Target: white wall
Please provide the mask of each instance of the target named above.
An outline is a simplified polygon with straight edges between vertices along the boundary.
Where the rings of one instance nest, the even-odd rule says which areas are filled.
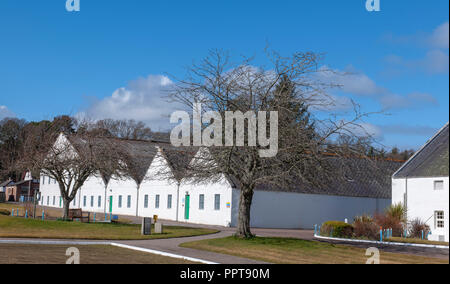
[[[393,197],[392,203],[404,203],[404,194],[407,188],[407,208],[408,220],[410,221],[416,218],[420,218],[423,221],[427,221],[427,224],[431,227],[432,234],[428,239],[435,240],[439,240],[439,236],[441,235],[445,236],[445,241],[449,242],[449,229],[448,225],[449,219],[449,178],[421,178],[399,179],[393,179],[393,187],[392,191]],[[435,227],[435,211],[444,211],[444,216],[445,228],[441,229]],[[434,181],[444,181],[444,190],[434,190]]]
[[[158,171],[166,172],[170,172],[166,161],[162,156],[160,152],[158,152],[151,164],[145,178],[140,187],[139,196],[139,216],[146,217],[151,217],[158,214],[158,218],[169,220],[176,220],[177,204],[177,194],[178,184],[172,179],[166,179],[162,180],[158,178]],[[168,199],[169,194],[172,196],[171,208],[169,208]],[[144,208],[145,202],[145,196],[148,195],[148,207]],[[159,195],[159,207],[156,209],[156,196]]]
[[[343,221],[347,218],[349,222],[353,221],[354,217],[365,214],[373,215],[375,212],[383,210],[390,205],[391,199],[382,199],[351,197],[321,195],[284,192],[255,191],[251,211],[251,226],[262,228],[293,228],[312,229],[316,223],[319,225],[326,221],[335,220]],[[232,225],[236,227],[238,212],[239,190],[233,190],[233,209],[233,218]]]
[[[103,181],[101,177],[95,176],[90,176],[85,182],[78,192],[71,204],[71,208],[80,208],[84,211],[91,212],[104,213],[105,203],[105,186]],[[86,197],[86,204],[84,204],[84,197]],[[94,201],[92,205],[91,200],[92,196]],[[100,207],[98,203],[100,197]]]
[[[232,190],[231,186],[226,179],[222,177],[221,181],[216,183],[211,183],[196,185],[189,184],[187,181],[180,186],[180,200],[178,217],[179,221],[200,224],[227,226],[227,227],[231,225],[231,213],[233,204],[232,195]],[[185,219],[185,208],[186,194],[190,195],[189,221]],[[215,195],[220,194],[220,209],[215,211]],[[204,209],[200,211],[199,206],[200,194],[204,194]]]
[[[136,210],[137,198],[137,183],[133,179],[121,180],[113,179],[109,181],[107,193],[108,191],[108,202],[111,195],[113,200],[112,212],[113,214],[124,215],[136,216],[137,212]],[[128,207],[128,195],[131,199],[130,207]],[[120,195],[122,198],[122,203],[119,207],[119,199]],[[109,210],[109,204],[108,206],[108,212]]]
[[[62,208],[62,201],[60,205],[60,198],[61,196],[59,186],[54,180],[46,176],[41,176],[40,181],[40,187],[41,199],[39,204],[45,206],[60,208]],[[53,205],[53,198],[55,199],[55,203]]]

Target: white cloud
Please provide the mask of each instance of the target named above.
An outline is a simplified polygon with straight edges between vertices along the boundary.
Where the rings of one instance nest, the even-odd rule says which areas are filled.
[[[8,117],[15,117],[15,114],[9,110],[6,106],[1,106],[0,104],[0,120]]]
[[[380,97],[380,102],[385,109],[390,109],[397,108],[395,109],[406,108],[413,108],[425,105],[438,105],[438,101],[434,97],[429,94],[423,93],[413,93],[403,96],[391,93],[388,93]]]
[[[361,137],[370,136],[374,138],[378,139],[382,137],[382,130],[377,126],[373,124],[367,123],[361,123],[358,127],[354,129],[356,135]]]
[[[435,29],[430,37],[429,36],[429,41],[430,45],[436,48],[448,49],[449,47],[449,22],[446,22],[441,25]]]
[[[400,56],[394,55],[390,55],[385,58],[385,60],[388,65],[388,73],[390,74],[411,73],[424,71],[429,74],[443,74],[448,73],[449,69],[449,56],[446,52],[436,49],[428,51],[424,57],[419,59],[406,59]]]
[[[417,72],[422,72],[424,71],[429,74],[446,74],[449,70],[449,57],[448,53],[449,45],[449,22],[445,22],[439,26],[430,34],[418,34],[414,36],[400,37],[390,37],[391,41],[398,42],[410,45],[418,45],[427,48],[427,52],[420,58],[411,59],[396,55],[390,55],[385,58],[388,65],[388,71],[389,75]]]
[[[430,137],[434,135],[437,131],[438,129],[432,127],[426,126],[414,125],[416,126],[402,125],[397,124],[393,125],[380,125],[379,128],[386,134],[392,134],[406,136],[419,136]]]
[[[340,90],[345,94],[360,97],[370,97],[379,102],[384,109],[404,108],[408,108],[427,105],[437,105],[437,100],[429,94],[421,93],[414,93],[403,95],[396,94],[387,89],[376,84],[376,82],[366,75],[360,72],[354,71],[351,66],[346,69],[352,70],[344,72],[337,70],[330,70],[325,66],[320,69],[324,72],[319,72],[319,80],[325,83],[338,85]],[[334,99],[335,103],[333,110],[350,109],[352,106],[350,98],[343,96],[332,95],[330,99]]]
[[[324,72],[319,72],[320,80],[334,84],[339,85],[342,91],[348,93],[354,94],[360,96],[369,96],[374,95],[382,91],[376,84],[375,82],[366,75],[352,70],[349,71],[330,70],[325,66],[320,69]],[[346,69],[353,69],[351,66]]]
[[[171,80],[168,77],[160,75],[149,75],[148,77],[130,81],[126,87],[122,87],[114,91],[112,95],[101,100],[94,102],[89,108],[78,114],[81,117],[87,117],[91,119],[132,119],[146,123],[153,130],[166,130],[170,128],[169,118],[172,112],[181,107],[169,102],[165,95],[164,90],[172,84]]]
[[[437,74],[448,73],[449,69],[449,55],[444,52],[440,50],[432,50],[428,52],[427,51],[426,57],[421,61],[419,65],[421,65],[426,69],[428,73],[435,74]]]

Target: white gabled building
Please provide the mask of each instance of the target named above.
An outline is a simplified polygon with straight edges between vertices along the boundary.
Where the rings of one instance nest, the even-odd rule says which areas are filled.
[[[443,241],[449,242],[449,133],[449,126],[448,123],[434,136],[393,175],[392,188],[392,202],[396,204],[400,203],[404,204],[407,209],[407,215],[409,222],[417,218],[429,224],[432,233],[429,237],[430,240]]]
[[[150,217],[156,214],[162,219],[199,224],[227,226],[236,226],[238,217],[239,189],[230,179],[224,176],[217,182],[198,185],[189,183],[183,176],[183,168],[194,160],[199,150],[193,147],[188,151],[178,151],[168,144],[139,141],[122,141],[141,167],[139,176],[135,180],[130,178],[122,180],[102,177],[90,177],[79,191],[71,206],[73,208],[81,208],[85,211],[111,214]],[[258,187],[255,191],[251,213],[251,223],[252,227],[271,228],[309,228],[328,220],[352,220],[356,215],[371,214],[384,210],[391,202],[391,174],[402,165],[391,161],[378,161],[373,168],[373,162],[362,159],[357,159],[351,162],[356,168],[348,173],[348,181],[343,184],[337,184],[321,189],[313,188],[300,184],[294,188],[289,189],[264,186]],[[41,176],[41,206],[62,207],[58,185],[48,177]],[[173,173],[173,179],[162,180],[156,177],[160,171]]]

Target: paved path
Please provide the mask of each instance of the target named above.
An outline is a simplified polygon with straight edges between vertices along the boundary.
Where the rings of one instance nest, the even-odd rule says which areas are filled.
[[[182,247],[178,245],[188,242],[208,239],[228,237],[232,235],[232,232],[228,231],[223,231],[216,234],[201,236],[180,238],[164,239],[147,240],[125,241],[115,241],[119,243],[133,246],[150,249],[181,255],[189,257],[196,258],[213,262],[223,264],[265,264],[265,262],[228,255]]]

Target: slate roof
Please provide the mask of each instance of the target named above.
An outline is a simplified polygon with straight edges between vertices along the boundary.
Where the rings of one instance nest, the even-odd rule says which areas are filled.
[[[196,154],[199,148],[197,147],[174,147],[170,145],[164,144],[160,144],[161,149],[164,156],[169,165],[176,180],[179,182],[185,177],[185,172],[189,164],[192,160]]]
[[[24,181],[17,182],[10,185],[17,186],[24,184],[28,184],[30,181],[34,184],[40,183],[36,180],[26,180],[28,181],[22,180]]]
[[[135,175],[133,177],[137,183],[141,183],[145,177],[146,174],[157,152],[157,144],[152,142],[136,140],[128,140],[112,138],[96,138],[95,142],[90,144],[98,145],[101,147],[102,143],[105,143],[105,140],[109,140],[113,139],[120,147],[120,151],[126,155],[126,160],[127,166],[132,168]],[[79,137],[73,136],[69,136],[68,138],[75,148],[83,147],[86,143]],[[103,176],[104,181],[108,181],[110,177],[106,176]],[[106,175],[103,172],[102,175]]]
[[[358,197],[371,198],[390,199],[392,195],[391,176],[403,164],[400,162],[385,160],[371,160],[360,158],[340,158],[340,162],[332,163],[336,167],[342,167],[342,164],[346,164],[344,172],[345,180],[340,180],[326,186],[316,187],[300,181],[296,182],[296,185],[289,188],[283,187],[279,187],[272,185],[259,185],[255,190],[267,191],[290,192],[308,194],[312,194],[336,196]]]
[[[409,178],[432,177],[449,177],[449,125],[448,123],[433,137],[413,156],[393,175],[393,178]]]
[[[0,183],[0,187],[4,187],[10,184],[11,182],[12,184],[12,180],[7,180],[9,181],[6,181],[2,183]]]

